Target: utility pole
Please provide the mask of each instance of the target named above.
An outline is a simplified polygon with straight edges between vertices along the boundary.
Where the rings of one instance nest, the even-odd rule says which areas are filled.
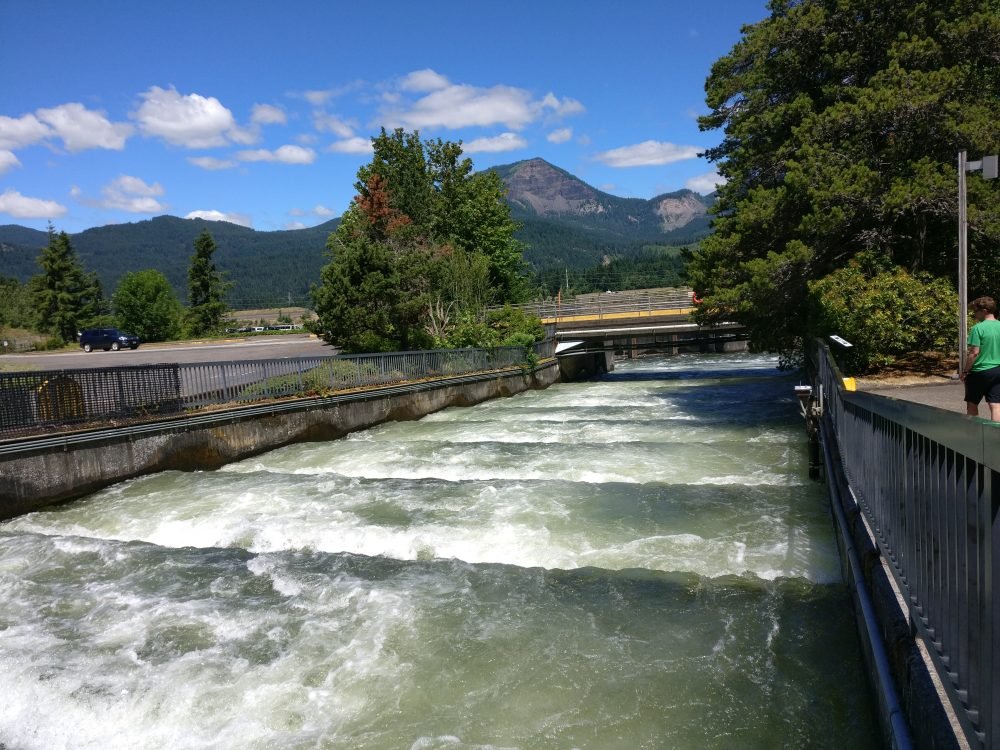
[[[968,305],[967,256],[967,223],[966,172],[982,170],[983,179],[995,179],[998,175],[998,155],[985,156],[979,161],[968,162],[966,150],[958,152],[958,219],[959,223],[958,246],[959,348],[959,374],[966,372]]]

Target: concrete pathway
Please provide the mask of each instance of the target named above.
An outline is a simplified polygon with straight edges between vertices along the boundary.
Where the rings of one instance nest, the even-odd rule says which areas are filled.
[[[964,384],[957,380],[938,379],[923,379],[914,383],[896,384],[874,381],[863,381],[859,379],[858,388],[862,391],[927,405],[959,413],[965,414]],[[980,415],[988,418],[989,412],[985,403],[980,403]]]

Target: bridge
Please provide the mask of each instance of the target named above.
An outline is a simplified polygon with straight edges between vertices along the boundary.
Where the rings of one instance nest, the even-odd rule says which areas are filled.
[[[613,352],[634,357],[643,352],[655,352],[673,354],[684,352],[731,352],[745,349],[747,338],[746,327],[736,323],[722,323],[710,326],[702,326],[692,321],[691,316],[696,310],[693,290],[686,288],[652,290],[638,290],[579,295],[569,300],[552,300],[517,306],[527,313],[538,316],[543,323],[553,327],[556,340],[561,343],[557,352],[563,355],[597,352]]]

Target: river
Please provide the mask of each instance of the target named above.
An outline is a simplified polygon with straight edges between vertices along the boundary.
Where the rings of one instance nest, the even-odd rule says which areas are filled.
[[[878,732],[824,492],[808,478],[804,431],[790,381],[767,356],[691,355],[624,362],[602,380],[569,384],[359,432],[339,441],[294,445],[210,472],[166,472],[119,484],[90,497],[0,524],[0,746],[9,750],[114,748],[565,749],[879,747]]]

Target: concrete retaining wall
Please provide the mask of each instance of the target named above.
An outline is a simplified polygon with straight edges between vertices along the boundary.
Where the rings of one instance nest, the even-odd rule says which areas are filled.
[[[323,399],[312,399],[300,409],[261,414],[259,409],[229,410],[193,426],[187,419],[158,421],[151,432],[146,424],[143,432],[96,431],[92,439],[75,440],[72,445],[53,445],[10,455],[0,460],[0,519],[16,516],[59,502],[74,499],[130,478],[166,470],[209,470],[292,443],[329,440],[388,421],[416,419],[449,406],[467,406],[532,389],[545,388],[561,379],[559,365],[551,359],[528,373],[516,370],[464,379],[461,383],[422,383],[417,391],[380,396],[377,391],[358,393],[356,397],[323,404]]]

